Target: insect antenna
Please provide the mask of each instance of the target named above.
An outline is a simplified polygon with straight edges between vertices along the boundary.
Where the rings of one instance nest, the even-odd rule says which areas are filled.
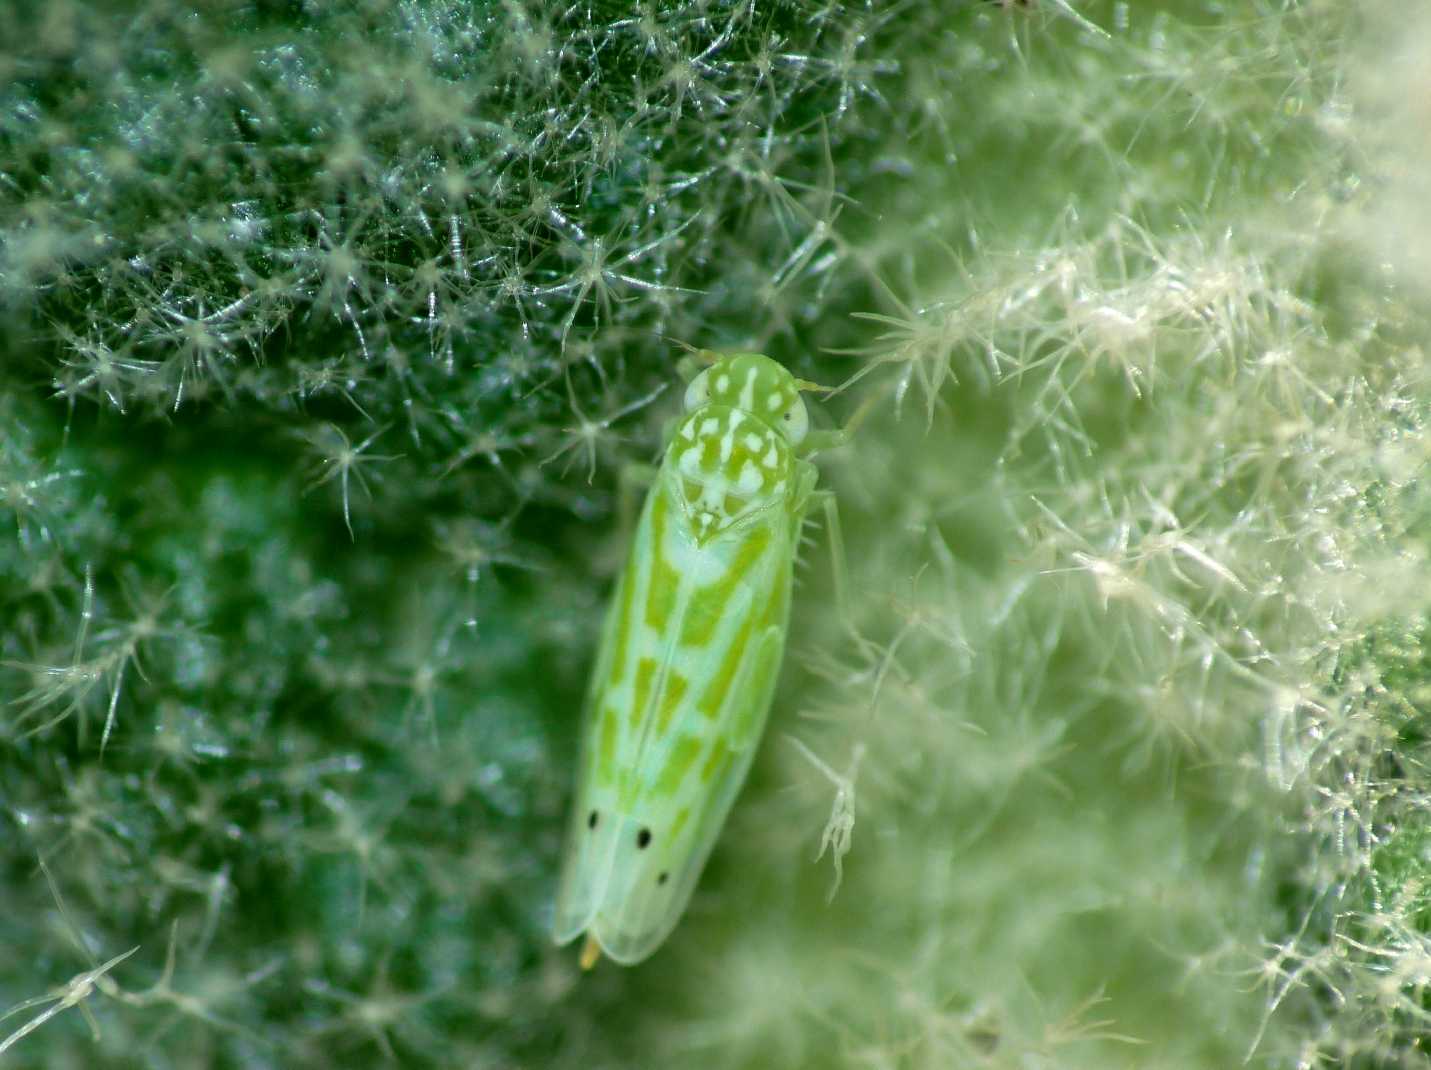
[[[832,394],[836,392],[837,388],[801,379],[795,379],[795,384],[798,390],[802,392],[814,392],[828,394]]]

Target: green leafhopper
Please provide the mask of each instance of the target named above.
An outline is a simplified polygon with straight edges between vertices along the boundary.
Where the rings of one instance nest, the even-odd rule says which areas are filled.
[[[558,945],[587,934],[581,963],[589,968],[603,952],[618,963],[634,964],[654,952],[681,916],[748,769],[765,724],[784,652],[794,563],[803,520],[817,497],[834,506],[829,492],[815,490],[819,472],[807,457],[844,440],[846,431],[811,431],[801,390],[822,389],[796,379],[777,362],[761,354],[697,352],[708,366],[692,379],[644,505],[624,569],[606,617],[588,693],[576,799],[568,827],[553,933]]]

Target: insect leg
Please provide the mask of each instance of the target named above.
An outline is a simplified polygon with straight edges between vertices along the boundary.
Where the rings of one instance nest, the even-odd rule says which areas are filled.
[[[843,427],[831,430],[809,430],[797,449],[798,456],[807,456],[844,445],[850,440],[867,417],[874,406],[888,391],[874,390],[857,407]]]
[[[832,575],[838,614],[853,633],[854,628],[848,595],[848,571],[841,525],[839,519],[838,507],[835,492],[828,490],[816,490],[811,492],[811,504],[819,504],[823,511],[826,530],[830,547]]]
[[[658,475],[658,468],[637,462],[627,462],[620,467],[618,477],[618,515],[624,543],[629,543],[631,534],[634,529],[642,494],[651,487]]]
[[[822,508],[831,556],[831,571],[838,617],[851,640],[863,650],[868,651],[871,646],[859,630],[849,597],[849,572],[836,495],[832,490],[812,490],[809,494],[808,501],[811,506],[817,504]]]

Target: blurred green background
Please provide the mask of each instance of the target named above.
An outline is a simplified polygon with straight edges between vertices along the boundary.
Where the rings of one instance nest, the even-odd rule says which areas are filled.
[[[101,4],[8,2],[0,51],[0,949],[0,1063],[8,1067],[1046,1067],[1423,1067],[1430,1012],[1431,503],[1425,305],[1431,21],[1397,5],[1296,2],[517,2]],[[820,462],[842,505],[858,636],[836,625],[825,532],[811,524],[781,686],[758,762],[681,926],[646,964],[585,974],[547,935],[582,697],[601,610],[625,548],[616,499],[621,465],[656,459],[661,424],[677,408],[676,343],[759,350],[840,391],[819,405],[827,427],[874,398],[856,443]],[[855,820],[839,869],[819,844],[845,805]]]

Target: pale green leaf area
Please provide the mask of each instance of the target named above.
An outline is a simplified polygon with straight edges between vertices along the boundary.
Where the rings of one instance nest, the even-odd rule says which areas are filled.
[[[1431,579],[1426,130],[1431,22],[1406,5],[1280,0],[1158,2],[501,2],[118,4],[12,0],[0,50],[0,1014],[0,1066],[27,1067],[1036,1068],[1424,1068],[1431,1025]],[[621,469],[656,460],[662,426],[679,407],[678,345],[763,351],[838,393],[810,398],[826,429],[870,405],[853,444],[820,459],[844,521],[850,610],[837,612],[827,534],[813,521],[799,566],[788,658],[756,765],[682,924],[648,962],[583,972],[547,935],[586,675],[623,543]]]

